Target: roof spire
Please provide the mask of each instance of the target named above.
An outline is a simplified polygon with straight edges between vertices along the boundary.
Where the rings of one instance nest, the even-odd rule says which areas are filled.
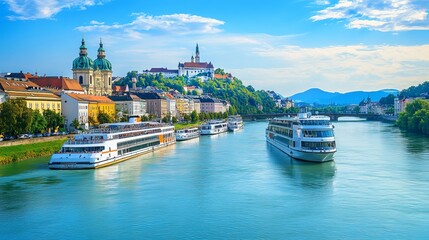
[[[196,51],[195,62],[199,63],[200,62],[200,58],[199,53],[200,55],[199,49],[198,42],[196,45]]]

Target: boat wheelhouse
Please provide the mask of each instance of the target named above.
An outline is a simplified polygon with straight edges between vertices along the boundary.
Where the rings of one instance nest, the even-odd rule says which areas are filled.
[[[190,128],[178,130],[176,130],[176,141],[182,141],[191,139],[196,138],[200,136],[200,132],[199,128],[195,127],[196,128]]]
[[[228,119],[227,126],[229,131],[233,131],[234,132],[242,129],[243,127],[243,121],[241,116],[239,115],[235,115],[228,117]]]
[[[73,139],[66,141],[58,152],[52,155],[49,164],[49,168],[54,169],[85,169],[98,168],[117,163],[151,151],[174,144],[175,142],[174,126],[153,122],[137,122],[132,123],[117,123],[100,125],[100,128],[94,129],[88,132],[75,135]]]
[[[216,120],[212,120],[202,125],[201,126],[201,135],[213,135],[225,132],[227,131],[227,123],[226,121]]]
[[[336,151],[336,144],[334,134],[334,126],[330,122],[330,118],[326,116],[311,116],[311,113],[305,112],[307,113],[299,113],[297,117],[275,118],[270,120],[266,132],[266,141],[291,157],[300,160],[315,162],[323,162],[333,160],[334,154]]]

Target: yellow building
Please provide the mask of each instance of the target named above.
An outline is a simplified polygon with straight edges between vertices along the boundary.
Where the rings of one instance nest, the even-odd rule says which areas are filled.
[[[23,99],[26,103],[28,108],[35,110],[38,110],[41,114],[45,110],[49,109],[61,115],[61,98],[51,92],[43,89],[36,84],[32,82],[24,80],[20,81],[14,80],[7,80],[0,77],[0,88],[5,92],[6,98],[13,99]]]
[[[115,119],[115,102],[114,102],[107,97],[105,96],[98,96],[83,94],[69,94],[67,95],[79,101],[83,101],[88,102],[88,114],[87,116],[92,118],[94,121],[98,123],[98,116],[100,112],[105,113],[109,115],[112,119]]]

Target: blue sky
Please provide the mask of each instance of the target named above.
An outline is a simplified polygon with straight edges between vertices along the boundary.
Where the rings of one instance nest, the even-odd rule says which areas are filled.
[[[195,43],[199,43],[201,61],[211,62],[242,80],[245,85],[251,85],[258,89],[273,90],[287,96],[315,87],[332,92],[344,92],[360,90],[370,91],[388,88],[403,89],[429,80],[429,0],[241,0],[220,0],[214,1],[184,0],[0,0],[0,49],[3,54],[0,60],[0,72],[16,72],[21,71],[50,75],[72,76],[72,60],[78,56],[81,38],[84,36],[90,57],[95,60],[100,37],[103,41],[107,59],[112,63],[114,76],[123,76],[130,70],[140,71],[154,67],[177,68],[178,62],[189,61],[195,50]]]

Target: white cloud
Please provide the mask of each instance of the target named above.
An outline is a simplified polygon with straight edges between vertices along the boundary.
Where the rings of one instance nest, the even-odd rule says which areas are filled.
[[[337,20],[346,20],[346,27],[353,29],[354,28],[365,28],[382,32],[418,30],[429,30],[428,5],[423,4],[424,1],[398,0],[340,0],[335,4],[327,7],[317,12],[317,14],[309,18],[314,21],[319,21],[332,19]]]
[[[105,23],[103,22],[99,22],[95,20],[93,20],[89,22],[91,23],[89,24],[94,25],[102,25]]]
[[[51,18],[57,14],[64,9],[76,7],[81,9],[85,9],[89,6],[99,5],[109,0],[52,0],[51,0],[5,0],[6,4],[9,6],[9,10],[15,14],[7,17],[11,20],[24,20],[47,19]]]
[[[141,38],[141,33],[150,32],[172,33],[181,35],[192,34],[200,34],[217,33],[222,31],[218,27],[224,24],[224,22],[216,19],[187,14],[177,14],[154,16],[143,14],[131,14],[136,18],[129,23],[107,25],[109,24],[95,24],[91,21],[91,25],[77,27],[76,29],[83,32],[100,31],[107,32],[105,31],[119,30],[123,32],[128,33],[131,38]]]

